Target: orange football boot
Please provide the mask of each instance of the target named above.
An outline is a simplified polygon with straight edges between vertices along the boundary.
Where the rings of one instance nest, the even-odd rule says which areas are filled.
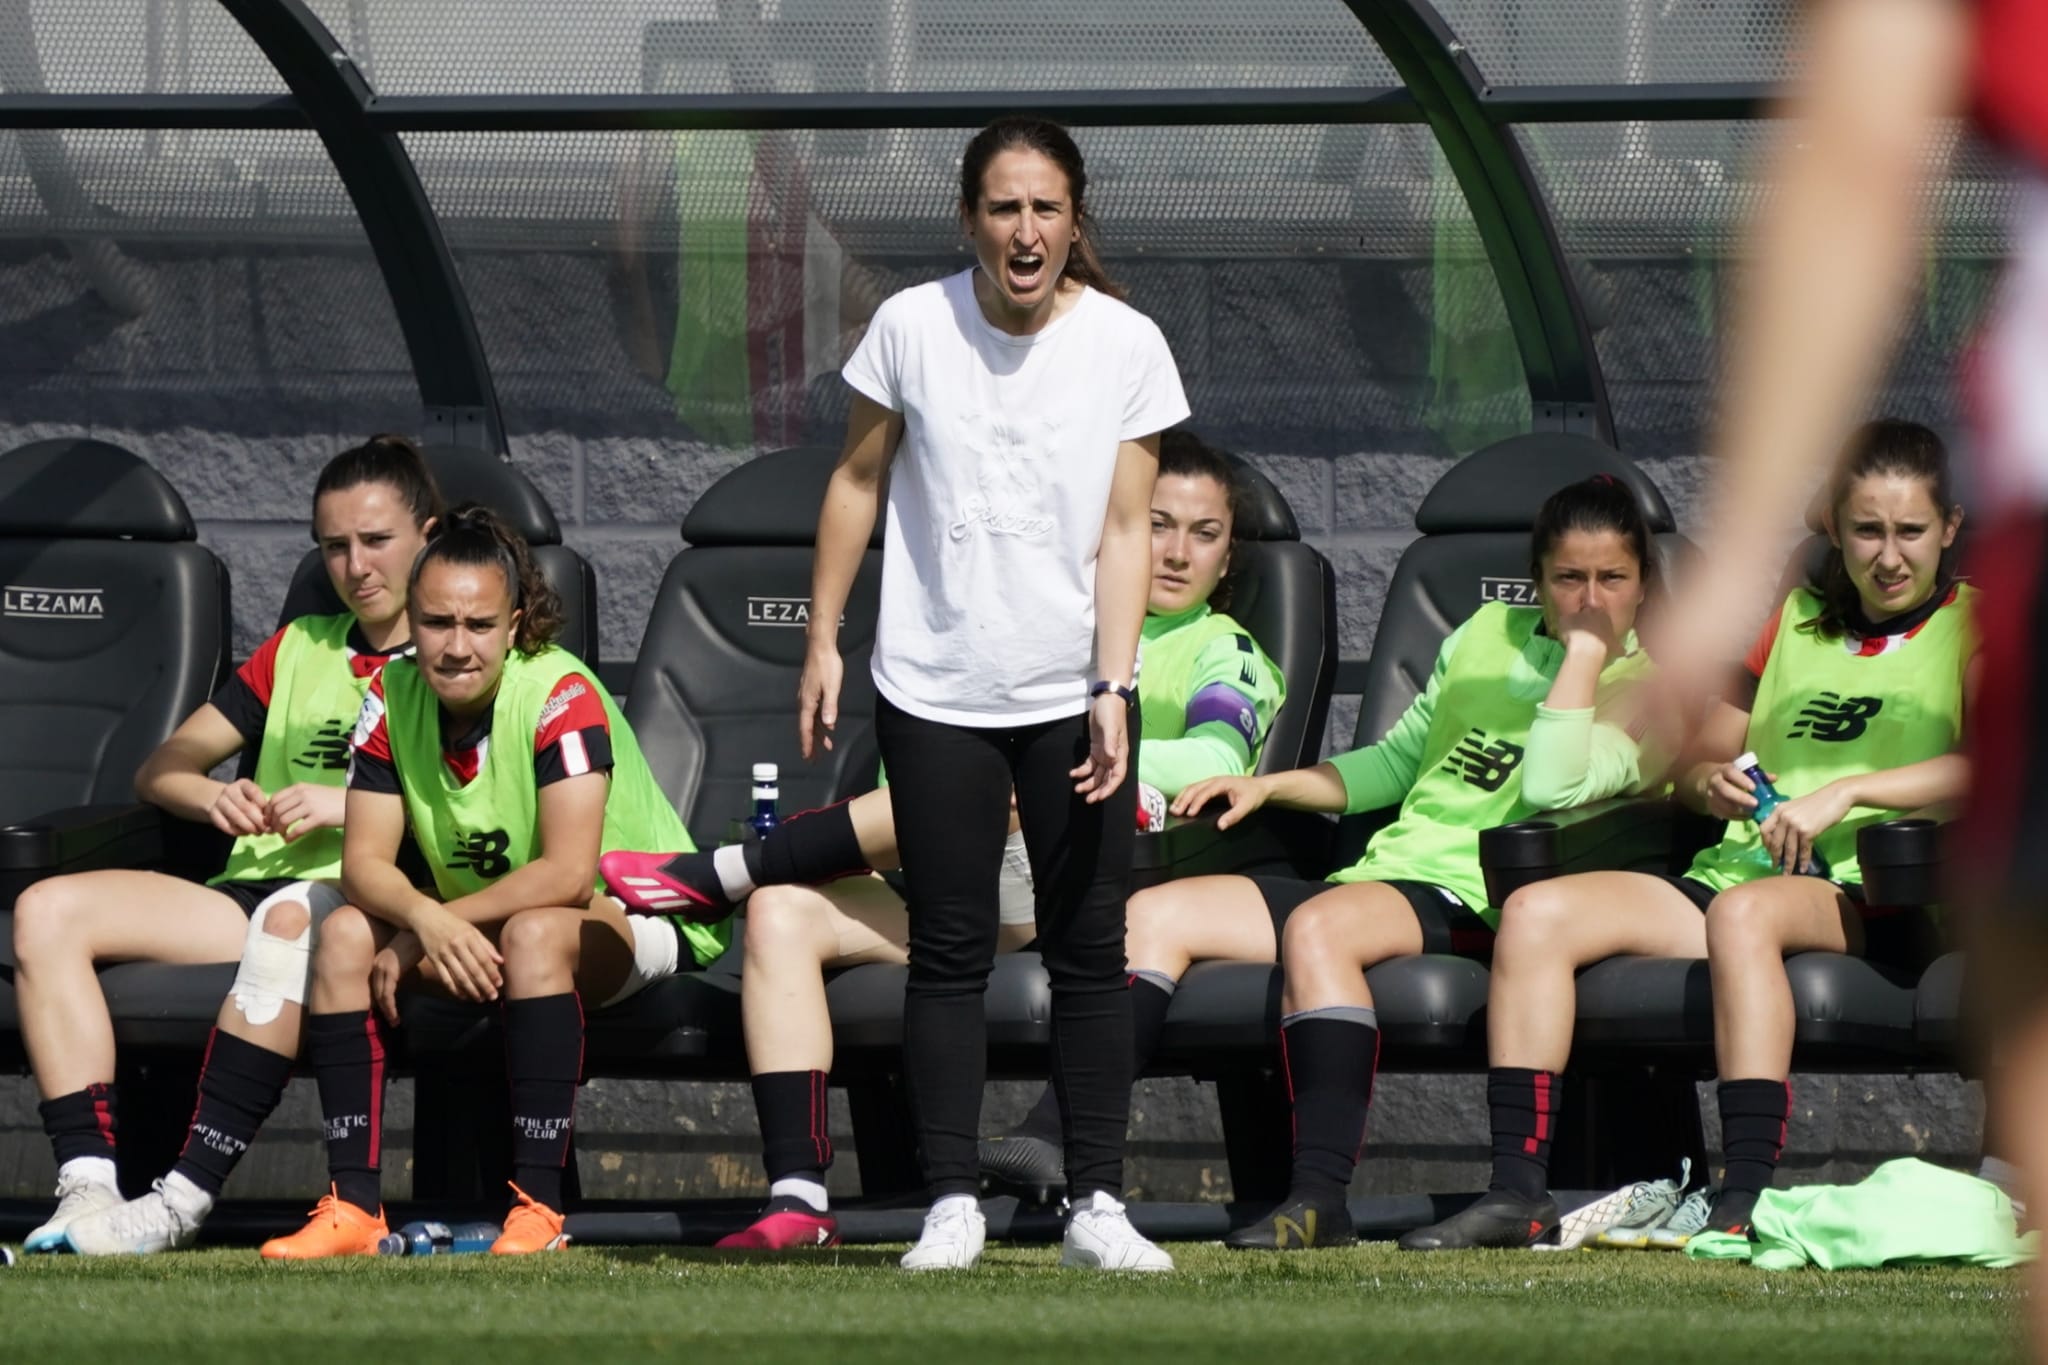
[[[390,1232],[382,1209],[373,1214],[341,1199],[331,1185],[330,1191],[319,1200],[306,1227],[296,1233],[267,1241],[260,1249],[265,1259],[301,1260],[354,1255],[378,1255],[380,1240]]]
[[[493,1255],[522,1255],[564,1249],[570,1240],[563,1230],[565,1216],[530,1197],[515,1185],[511,1185],[520,1202],[507,1216],[502,1232],[489,1249]]]

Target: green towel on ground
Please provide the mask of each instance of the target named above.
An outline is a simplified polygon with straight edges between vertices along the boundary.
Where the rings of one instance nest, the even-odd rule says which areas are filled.
[[[1859,1184],[1765,1191],[1751,1220],[1756,1241],[1725,1233],[1701,1233],[1689,1239],[1686,1254],[1697,1259],[1746,1260],[1767,1271],[1812,1265],[1827,1269],[1937,1263],[2005,1267],[2033,1260],[2038,1253],[2038,1232],[2018,1236],[2010,1200],[1994,1184],[1908,1157],[1886,1163]]]

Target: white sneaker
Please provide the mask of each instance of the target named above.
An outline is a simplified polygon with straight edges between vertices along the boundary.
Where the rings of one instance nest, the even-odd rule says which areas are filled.
[[[1122,1271],[1161,1272],[1174,1270],[1174,1262],[1168,1253],[1139,1234],[1130,1223],[1123,1204],[1103,1191],[1096,1191],[1073,1211],[1067,1224],[1060,1261],[1060,1266]]]
[[[164,1181],[158,1180],[151,1193],[72,1221],[64,1236],[69,1248],[76,1254],[91,1256],[152,1254],[187,1247],[195,1241],[200,1223],[174,1207],[164,1194]]]
[[[75,1221],[88,1215],[120,1205],[123,1201],[117,1186],[85,1175],[60,1172],[57,1188],[58,1204],[50,1218],[30,1233],[23,1243],[24,1250],[31,1253],[46,1253],[64,1250],[66,1229]]]
[[[920,1240],[900,1259],[902,1268],[913,1271],[970,1269],[976,1264],[984,1246],[986,1235],[986,1221],[973,1197],[963,1195],[942,1198],[928,1211]]]

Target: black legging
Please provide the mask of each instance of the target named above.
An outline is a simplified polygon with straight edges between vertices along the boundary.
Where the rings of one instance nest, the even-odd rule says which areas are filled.
[[[1077,1200],[1098,1189],[1119,1196],[1132,1080],[1131,1020],[1125,973],[1125,908],[1135,829],[1137,711],[1131,709],[1129,770],[1119,789],[1101,804],[1087,805],[1068,773],[1088,756],[1087,716],[1012,728],[972,728],[919,719],[878,698],[876,733],[890,786],[909,909],[909,973],[905,1007],[905,1068],[926,1178],[934,1199],[978,1190],[977,1136],[987,1061],[984,992],[998,946],[998,881],[1012,786],[1035,880],[1038,944],[1051,981],[1052,1080],[1061,1100],[1070,1191]]]

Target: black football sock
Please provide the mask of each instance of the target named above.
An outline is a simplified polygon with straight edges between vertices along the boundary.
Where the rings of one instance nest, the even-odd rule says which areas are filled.
[[[1548,1168],[1563,1080],[1558,1073],[1524,1068],[1496,1067],[1489,1069],[1487,1086],[1492,1133],[1492,1176],[1488,1189],[1509,1192],[1537,1201],[1547,1196]]]
[[[1319,1203],[1343,1205],[1362,1150],[1377,1063],[1380,1036],[1375,1013],[1370,1007],[1338,1006],[1295,1013],[1281,1020],[1282,1061],[1292,1103],[1295,1136],[1290,1193]]]
[[[1722,1125],[1722,1142],[1725,1164],[1723,1195],[1744,1193],[1754,1196],[1770,1186],[1784,1146],[1791,1107],[1790,1082],[1764,1079],[1742,1079],[1719,1082],[1717,1096]]]
[[[385,1075],[385,1050],[380,1024],[370,1010],[307,1015],[305,1037],[307,1060],[314,1071],[323,1113],[330,1177],[337,1197],[373,1215],[381,1209],[381,1130]]]
[[[42,1101],[39,1110],[45,1131],[51,1142],[56,1162],[59,1167],[74,1159],[95,1157],[110,1160],[115,1158],[116,1110],[115,1086],[111,1083],[96,1083],[81,1090]]]
[[[523,1193],[557,1213],[562,1212],[563,1172],[572,1153],[573,1108],[583,1060],[584,1020],[579,996],[574,992],[506,1001],[503,1012],[513,1128],[513,1182]]]
[[[183,1148],[173,1170],[210,1195],[218,1197],[228,1177],[282,1097],[292,1069],[292,1059],[216,1028],[210,1039],[199,1080],[197,1104]]]
[[[803,813],[782,820],[759,840],[741,846],[747,869],[756,886],[795,884],[816,885],[869,870],[855,831],[848,800]]]

